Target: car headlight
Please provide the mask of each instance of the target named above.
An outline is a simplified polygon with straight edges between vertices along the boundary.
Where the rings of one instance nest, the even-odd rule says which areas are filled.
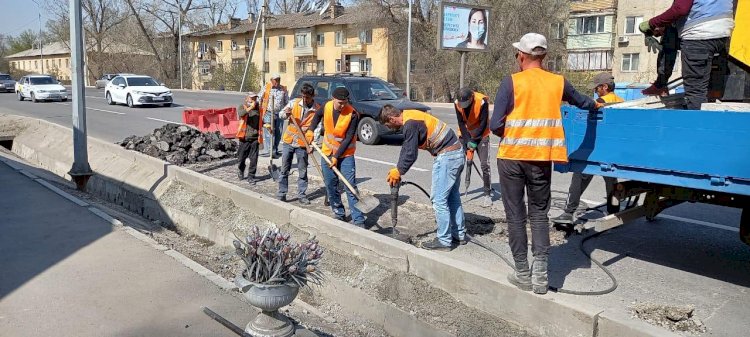
[[[146,95],[147,93],[139,91],[133,91],[134,94],[139,95]]]
[[[170,91],[166,91],[168,92],[164,93],[164,95],[169,96],[173,95],[172,94],[172,92]]]

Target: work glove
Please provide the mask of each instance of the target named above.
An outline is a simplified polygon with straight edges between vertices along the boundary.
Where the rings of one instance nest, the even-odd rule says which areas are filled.
[[[597,109],[597,110],[602,108],[606,105],[603,103],[599,102],[595,102],[595,109]]]
[[[314,134],[313,132],[308,130],[305,134],[305,137],[308,144],[311,144],[313,142]]]
[[[473,161],[474,149],[468,149],[466,152],[466,159],[469,161]]]
[[[644,21],[639,24],[639,29],[644,35],[648,36],[652,36],[653,34],[653,30],[648,21],[648,20]]]
[[[333,156],[331,156],[330,159],[330,163],[329,167],[332,168],[336,167],[338,162],[337,158]]]
[[[472,150],[477,148],[478,145],[476,143],[472,142],[468,142],[467,147]]]
[[[655,54],[662,50],[662,47],[660,43],[655,37],[651,36],[646,36],[644,41],[648,51],[651,52],[655,53]]]
[[[265,123],[264,122],[263,127],[267,129],[271,129],[271,125],[269,123]]]
[[[400,184],[401,179],[401,175],[398,169],[396,168],[392,168],[389,172],[387,177],[387,181],[390,186],[393,187],[398,186],[396,185]]]

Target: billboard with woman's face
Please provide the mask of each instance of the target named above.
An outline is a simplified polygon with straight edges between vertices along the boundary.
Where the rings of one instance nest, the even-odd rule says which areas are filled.
[[[489,10],[485,7],[446,2],[442,2],[441,5],[440,21],[438,39],[438,48],[443,49],[449,49],[465,51],[486,51],[488,44],[488,30]]]

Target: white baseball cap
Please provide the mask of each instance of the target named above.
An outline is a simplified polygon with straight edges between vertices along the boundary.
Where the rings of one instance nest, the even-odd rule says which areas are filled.
[[[280,79],[281,77],[282,76],[278,73],[274,73],[271,77],[271,79]]]
[[[519,41],[512,44],[514,48],[524,53],[532,55],[542,55],[546,54],[547,50],[547,40],[543,35],[535,33],[526,33]],[[535,48],[543,48],[543,51],[534,51]]]
[[[251,91],[249,92],[248,92],[247,96],[250,97],[258,97],[258,94],[255,92]]]

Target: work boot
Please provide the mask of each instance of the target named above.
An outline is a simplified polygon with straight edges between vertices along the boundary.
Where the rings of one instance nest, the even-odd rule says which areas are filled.
[[[534,293],[539,294],[546,294],[548,290],[548,259],[545,255],[545,257],[535,257],[533,264],[532,269],[531,281]]]
[[[459,239],[455,237],[452,238],[452,244],[455,245],[465,245],[469,242],[469,238],[466,236],[465,235],[464,239]]]
[[[643,95],[650,96],[667,96],[668,94],[668,88],[666,87],[659,88],[652,84],[652,85],[645,89],[641,91]]]
[[[287,200],[285,195],[280,195],[278,196],[277,197],[277,198],[279,201],[286,202]]]
[[[257,181],[257,180],[253,175],[249,175],[247,179],[248,183],[251,185],[256,185]]]
[[[310,201],[307,197],[303,196],[302,196],[298,198],[298,202],[303,205],[310,205],[311,202]]]
[[[244,179],[244,172],[242,171],[238,171],[238,180],[240,180],[240,181]]]
[[[262,157],[268,157],[269,155],[269,153],[267,152],[263,152],[259,153],[259,156]]]
[[[509,274],[508,273],[507,279],[510,283],[516,286],[520,289],[526,291],[532,291],[531,272],[529,268],[528,260],[514,260],[515,264],[515,270]]]
[[[558,224],[572,224],[574,221],[574,217],[572,213],[569,213],[565,212],[560,215],[556,217],[551,219],[552,222]]]
[[[482,204],[483,207],[492,207],[493,202],[489,194],[488,194],[483,197]]]
[[[442,244],[438,238],[434,238],[433,240],[426,242],[422,242],[420,245],[421,248],[428,250],[436,250],[450,252],[453,248],[453,247],[449,245],[449,246]]]

